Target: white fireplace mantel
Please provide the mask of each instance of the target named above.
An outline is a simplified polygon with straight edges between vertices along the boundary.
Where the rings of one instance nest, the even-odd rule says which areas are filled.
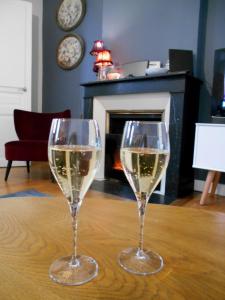
[[[169,130],[170,108],[170,93],[140,93],[138,94],[117,95],[105,96],[100,96],[94,97],[93,102],[93,117],[98,123],[100,128],[100,132],[102,141],[102,156],[100,166],[96,175],[97,180],[105,180],[105,138],[107,131],[107,115],[111,112],[119,111],[120,113],[133,112],[143,112],[147,113],[156,112],[162,112],[162,119],[166,124]],[[165,190],[165,177],[162,181],[160,193],[164,194]]]

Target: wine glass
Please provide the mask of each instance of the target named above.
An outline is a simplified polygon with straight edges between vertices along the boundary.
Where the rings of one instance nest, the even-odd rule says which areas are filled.
[[[137,200],[140,227],[139,240],[139,245],[135,248],[129,248],[121,252],[119,256],[119,264],[127,271],[133,273],[142,275],[153,274],[161,270],[163,266],[163,260],[161,256],[154,252],[143,248],[144,221],[146,208],[150,196],[160,181],[167,168],[170,150],[168,132],[167,134],[165,123],[161,122],[157,122],[127,121],[124,128],[120,152],[120,156],[123,169],[127,179],[133,190]]]
[[[49,136],[48,153],[49,163],[52,172],[57,182],[68,202],[72,219],[73,237],[73,255],[60,258],[51,264],[49,271],[49,276],[54,281],[66,285],[80,285],[89,281],[97,275],[98,271],[98,267],[97,263],[93,258],[86,256],[77,254],[77,223],[78,213],[85,195],[89,187],[93,180],[100,161],[101,147],[99,128],[96,120],[66,119],[53,119]]]

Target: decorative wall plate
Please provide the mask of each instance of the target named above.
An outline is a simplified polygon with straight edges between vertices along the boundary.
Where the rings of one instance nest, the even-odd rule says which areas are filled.
[[[74,68],[78,66],[82,60],[82,59],[84,55],[84,44],[83,39],[79,36],[75,34],[72,34],[65,36],[59,43],[57,50],[57,63],[62,69],[69,70]]]
[[[57,16],[56,16],[59,27],[65,31],[69,31],[73,29],[78,26],[81,22],[85,14],[86,8],[86,4],[85,0],[62,0],[57,10]]]

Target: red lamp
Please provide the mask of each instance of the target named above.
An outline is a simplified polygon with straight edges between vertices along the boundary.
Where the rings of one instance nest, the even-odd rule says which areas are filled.
[[[98,66],[111,66],[112,64],[111,51],[106,49],[103,50],[98,52],[98,53],[95,64]]]
[[[96,56],[97,56],[100,51],[104,50],[104,42],[101,40],[98,40],[94,41],[94,44],[91,51],[90,52],[91,55]]]
[[[111,56],[111,51],[107,49],[104,48],[104,44],[103,40],[97,40],[95,41],[91,51],[90,52],[91,55],[96,56],[96,59],[94,63],[93,70],[94,72],[98,73],[98,77],[100,80],[105,79],[106,79],[106,69],[103,67],[112,66],[113,64]]]
[[[94,72],[98,72],[104,67],[108,66],[112,66],[113,64],[111,56],[111,51],[106,49],[100,51],[97,56],[94,65],[93,70]]]

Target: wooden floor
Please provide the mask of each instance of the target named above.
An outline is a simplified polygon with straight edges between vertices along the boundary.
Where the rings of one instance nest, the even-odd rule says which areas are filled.
[[[48,163],[32,163],[30,174],[27,174],[26,167],[16,167],[12,168],[7,182],[4,182],[5,168],[0,168],[0,195],[17,192],[27,189],[35,189],[40,192],[48,194],[52,196],[58,196],[62,195],[60,190],[57,184],[51,181],[50,172],[48,165]],[[202,209],[206,210],[213,211],[225,212],[225,197],[217,196],[213,197],[209,197],[206,205],[202,206],[199,205],[199,202],[201,194],[196,192],[192,195],[186,198],[178,199],[172,203],[172,205]],[[91,190],[88,192],[90,196],[100,192]],[[117,198],[119,197],[105,194],[104,197]]]

